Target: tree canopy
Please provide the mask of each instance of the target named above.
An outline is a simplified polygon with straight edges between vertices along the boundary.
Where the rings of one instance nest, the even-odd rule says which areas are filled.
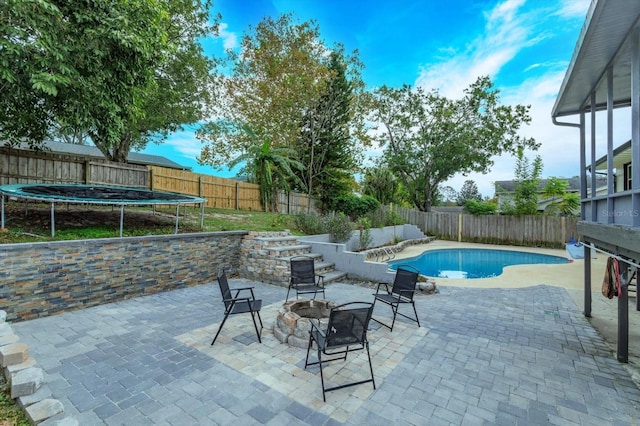
[[[426,91],[420,87],[414,88],[407,85],[397,89],[383,86],[373,93],[372,120],[380,124],[383,130],[377,139],[384,148],[384,157],[391,170],[404,182],[414,206],[423,211],[429,211],[438,193],[438,186],[457,173],[487,172],[493,164],[492,156],[504,153],[517,153],[519,147],[538,148],[533,139],[520,136],[516,133],[522,125],[530,122],[529,107],[521,105],[511,106],[499,105],[499,91],[494,89],[488,77],[481,77],[464,91],[462,99],[452,100],[440,95],[436,90]]]
[[[269,139],[274,147],[286,147],[296,151],[295,158],[306,166],[304,171],[295,171],[300,180],[295,185],[296,189],[315,195],[321,194],[330,196],[350,186],[357,163],[358,144],[365,138],[363,115],[359,113],[359,94],[364,88],[359,72],[361,65],[357,58],[357,52],[347,56],[340,44],[328,48],[321,39],[318,25],[313,21],[298,23],[290,13],[276,19],[266,18],[254,28],[250,27],[243,36],[240,52],[228,51],[227,62],[216,75],[217,104],[212,120],[201,127],[197,134],[204,144],[198,162],[218,167],[228,164],[230,159],[241,155],[251,147],[251,141],[241,128],[249,126],[260,140]]]
[[[198,38],[215,29],[208,23],[210,2],[143,0],[115,0],[108,2],[44,0],[8,0],[0,4],[0,102],[3,111],[0,116],[0,137],[12,144],[25,141],[37,149],[50,133],[87,135],[109,160],[125,162],[130,149],[135,144],[142,145],[152,138],[164,135],[183,124],[200,120],[205,113],[210,91],[207,81],[212,62],[202,54]]]
[[[480,193],[476,184],[473,180],[465,180],[465,181],[456,198],[457,205],[464,206],[468,200],[482,201],[482,196]]]

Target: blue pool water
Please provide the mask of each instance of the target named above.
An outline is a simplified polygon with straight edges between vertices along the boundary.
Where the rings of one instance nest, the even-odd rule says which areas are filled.
[[[469,279],[494,277],[502,274],[504,266],[527,264],[559,264],[570,262],[564,257],[525,252],[489,249],[441,249],[426,251],[416,257],[389,262],[390,269],[396,269],[399,264],[409,264],[419,269],[421,274],[432,277],[451,278],[462,278]]]

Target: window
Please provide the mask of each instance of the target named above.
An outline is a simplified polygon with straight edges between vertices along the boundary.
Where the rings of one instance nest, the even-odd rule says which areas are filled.
[[[624,174],[623,179],[624,177],[623,186],[624,186],[623,190],[628,190],[632,189],[632,170],[631,163],[627,163],[623,165]]]

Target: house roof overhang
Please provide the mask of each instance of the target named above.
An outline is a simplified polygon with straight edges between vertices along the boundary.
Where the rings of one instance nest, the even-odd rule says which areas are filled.
[[[591,92],[595,93],[596,110],[605,109],[607,105],[607,70],[612,66],[613,74],[613,107],[630,106],[631,50],[630,33],[640,20],[640,1],[612,0],[592,0],[582,29],[552,111],[552,118],[572,115],[591,110]]]

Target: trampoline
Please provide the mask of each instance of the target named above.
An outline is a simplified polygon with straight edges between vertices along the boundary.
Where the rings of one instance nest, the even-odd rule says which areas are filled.
[[[176,205],[176,212],[175,233],[178,234],[179,218],[179,209],[181,205],[192,204],[199,204],[201,208],[200,227],[203,228],[204,208],[207,199],[182,194],[125,187],[75,184],[13,184],[0,186],[1,202],[1,228],[5,229],[5,197],[14,200],[20,199],[47,202],[51,204],[51,236],[55,237],[55,203],[95,204],[100,205],[111,205],[120,206],[120,238],[123,234],[124,208],[128,205]]]

